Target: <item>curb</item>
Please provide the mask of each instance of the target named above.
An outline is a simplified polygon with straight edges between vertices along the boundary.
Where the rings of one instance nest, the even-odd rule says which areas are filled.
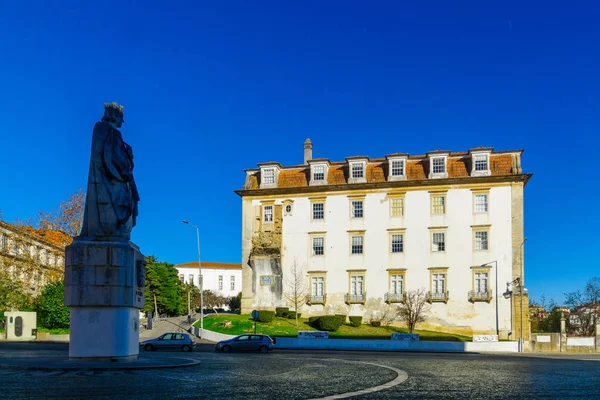
[[[102,366],[87,367],[83,365],[79,366],[66,366],[62,367],[58,366],[57,367],[47,366],[30,366],[18,365],[0,364],[0,369],[28,370],[43,371],[113,371],[136,370],[167,369],[179,368],[195,366],[199,365],[201,362],[200,360],[186,359],[181,359],[189,361],[183,364],[148,365],[143,365],[137,366],[133,365],[129,366],[101,367]],[[37,360],[42,362],[45,360]]]

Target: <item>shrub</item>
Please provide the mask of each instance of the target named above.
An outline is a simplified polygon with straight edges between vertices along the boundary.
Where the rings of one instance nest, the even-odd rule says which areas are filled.
[[[308,322],[309,325],[315,328],[318,328],[318,321],[320,317],[321,316],[311,316],[313,317],[309,317]]]
[[[256,320],[259,322],[268,322],[266,323],[273,321],[275,315],[275,311],[262,310],[258,310],[258,317]]]
[[[287,307],[276,307],[275,312],[275,316],[280,317],[286,318],[285,317],[283,314],[289,311],[289,308]]]
[[[297,314],[298,319],[299,318],[301,318],[301,313],[297,313],[292,311],[288,312],[287,313],[287,318],[290,319],[295,319]]]
[[[361,325],[362,321],[362,316],[349,316],[349,318],[351,326],[355,327],[359,327]]]
[[[342,326],[343,322],[342,317],[335,315],[327,315],[325,316],[321,316],[317,321],[317,325],[319,330],[326,331],[336,331]]]
[[[62,280],[47,285],[43,288],[41,294],[38,299],[37,309],[39,325],[49,329],[58,328],[69,328],[70,322],[70,309],[64,305],[64,284]]]
[[[370,322],[371,326],[376,327],[380,327],[381,325],[381,321],[373,320]]]
[[[335,314],[336,317],[341,318],[342,322],[342,324],[345,323],[346,319],[346,315],[344,314]]]

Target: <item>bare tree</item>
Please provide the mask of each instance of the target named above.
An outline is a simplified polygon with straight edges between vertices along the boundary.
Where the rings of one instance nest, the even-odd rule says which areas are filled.
[[[308,291],[303,269],[299,267],[296,259],[295,258],[289,272],[289,277],[285,280],[286,288],[284,295],[290,305],[294,306],[295,314],[296,326],[299,326],[298,314],[299,308],[305,304],[306,300],[306,296]]]
[[[400,319],[406,322],[410,333],[413,333],[416,326],[419,323],[425,322],[431,308],[430,304],[427,301],[427,295],[425,289],[421,288],[422,289],[408,291],[406,294],[404,303],[398,306],[398,315]]]
[[[594,334],[595,324],[600,314],[600,277],[595,277],[588,280],[583,293],[578,290],[577,291],[565,294],[566,298],[566,304],[572,309],[574,314],[576,314],[579,320],[579,333],[585,336],[591,336]]]
[[[85,194],[81,188],[75,193],[70,195],[69,199],[61,201],[58,211],[52,212],[48,212],[42,211],[38,212],[38,228],[42,230],[50,230],[61,231],[72,237],[76,236],[81,232],[82,221],[85,199]]]

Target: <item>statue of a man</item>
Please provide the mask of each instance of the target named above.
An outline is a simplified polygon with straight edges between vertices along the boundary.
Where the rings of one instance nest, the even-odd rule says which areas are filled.
[[[139,196],[133,175],[134,166],[132,148],[123,141],[121,133],[118,129],[124,121],[123,116],[123,107],[113,103],[105,103],[104,115],[101,121],[96,123],[93,132],[87,191],[81,236],[101,240],[129,240],[131,231],[137,221]]]

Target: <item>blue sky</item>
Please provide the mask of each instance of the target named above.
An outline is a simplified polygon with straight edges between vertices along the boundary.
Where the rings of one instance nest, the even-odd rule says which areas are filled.
[[[448,2],[341,2],[146,2],[27,1],[2,3],[0,15],[0,102],[0,205],[6,220],[34,215],[40,209],[51,209],[69,194],[86,185],[91,129],[103,113],[103,101],[117,101],[125,106],[124,138],[133,146],[136,158],[136,177],[141,194],[140,217],[132,238],[145,252],[174,263],[195,260],[195,231],[180,222],[185,218],[201,227],[203,261],[241,262],[241,201],[232,191],[243,186],[245,169],[270,159],[285,164],[302,163],[302,142],[309,136],[315,145],[314,156],[340,160],[357,153],[377,157],[396,151],[420,154],[436,149],[460,151],[479,146],[491,146],[499,150],[524,148],[523,170],[536,173],[526,188],[526,282],[533,299],[543,294],[562,302],[563,293],[582,287],[586,279],[599,273],[595,230],[599,219],[597,164],[600,100],[599,6],[589,2],[547,2],[522,6]]]

